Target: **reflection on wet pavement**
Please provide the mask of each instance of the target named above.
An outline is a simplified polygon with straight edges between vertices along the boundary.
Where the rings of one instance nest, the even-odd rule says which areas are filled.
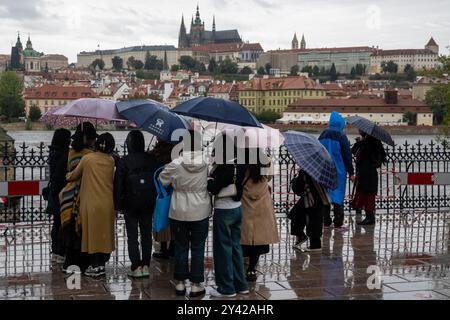
[[[347,217],[349,231],[324,230],[322,253],[308,254],[292,250],[293,240],[289,233],[289,226],[282,217],[279,226],[282,241],[272,247],[272,251],[262,259],[258,267],[259,275],[256,283],[251,285],[251,293],[246,296],[239,296],[234,299],[260,300],[271,299],[343,299],[347,300],[366,299],[410,299],[415,300],[450,299],[450,253],[450,213],[430,213],[417,219],[409,216],[406,220],[399,215],[390,215],[379,218],[375,227],[358,227],[355,222],[361,218],[352,216]],[[190,297],[177,297],[174,292],[174,285],[172,280],[173,266],[170,261],[154,259],[151,264],[151,275],[149,279],[131,280],[126,275],[130,265],[127,254],[123,222],[119,222],[117,228],[117,249],[107,266],[107,276],[101,279],[81,278],[80,289],[70,290],[66,283],[67,275],[63,274],[59,265],[52,264],[50,260],[49,225],[8,226],[0,225],[0,299],[71,299],[78,300],[89,299],[122,300],[161,299],[188,300]],[[207,296],[198,299],[210,299],[209,292],[214,286],[214,278],[211,234],[207,241],[206,276]]]

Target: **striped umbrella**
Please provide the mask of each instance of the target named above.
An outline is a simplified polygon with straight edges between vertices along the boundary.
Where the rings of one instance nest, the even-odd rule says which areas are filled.
[[[337,186],[337,173],[335,163],[323,145],[314,137],[305,133],[294,131],[283,132],[285,139],[284,144],[298,165],[316,181],[325,187],[331,189],[335,189]]]
[[[362,117],[358,116],[352,116],[347,118],[348,123],[353,126],[356,127],[367,134],[393,147],[395,144],[390,134],[384,129],[380,127],[371,121]]]

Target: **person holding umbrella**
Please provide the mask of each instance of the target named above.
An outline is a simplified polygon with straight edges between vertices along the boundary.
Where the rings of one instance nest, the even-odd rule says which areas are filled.
[[[285,138],[285,145],[289,152],[301,169],[298,174],[293,180],[291,184],[293,190],[300,198],[296,205],[290,211],[288,217],[291,221],[291,234],[297,237],[294,249],[301,250],[301,245],[309,239],[309,245],[306,250],[309,251],[321,251],[322,224],[324,211],[329,211],[330,200],[325,188],[334,189],[338,184],[338,179],[336,167],[334,162],[325,148],[318,140],[307,134],[293,131],[289,131],[283,134]],[[305,236],[304,230],[305,226],[307,231]]]
[[[341,229],[344,222],[344,199],[346,190],[347,174],[350,176],[350,180],[353,182],[355,178],[349,141],[347,137],[343,131],[345,127],[346,123],[345,119],[337,112],[332,112],[330,117],[329,128],[322,132],[319,138],[319,140],[326,149],[334,161],[338,175],[338,183],[337,188],[331,189],[328,190],[333,206],[334,218],[332,222],[329,211],[325,213],[324,222],[324,227],[330,227],[333,221],[334,229]]]
[[[365,219],[357,224],[361,225],[375,225],[375,199],[378,189],[378,173],[377,169],[386,161],[386,153],[380,141],[364,132],[359,130],[361,137],[353,146],[351,150],[356,159],[356,192],[351,202],[354,209],[365,210]]]
[[[124,212],[128,244],[128,253],[132,264],[131,271],[127,274],[133,278],[148,277],[152,246],[152,217],[156,196],[156,192],[153,180],[153,176],[158,167],[157,158],[145,152],[145,140],[141,131],[137,130],[133,130],[127,135],[126,143],[128,154],[119,160],[115,173],[114,184],[114,196],[115,210]],[[140,241],[141,251],[139,247],[138,230],[140,230]]]

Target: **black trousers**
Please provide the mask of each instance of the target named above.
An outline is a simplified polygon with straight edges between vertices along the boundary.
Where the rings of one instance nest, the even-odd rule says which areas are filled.
[[[322,235],[323,219],[326,212],[329,211],[329,206],[314,206],[314,207],[297,211],[295,218],[291,221],[291,234],[300,237],[305,235],[304,230],[306,226],[306,234],[310,240],[311,244],[316,243],[320,243]]]
[[[131,269],[134,270],[139,267],[145,265],[149,266],[151,261],[152,241],[152,215],[147,211],[140,213],[125,213],[125,221],[127,233],[128,249],[129,257],[132,264]],[[140,243],[138,234],[140,230]]]
[[[104,267],[106,263],[110,258],[110,254],[102,253],[95,253],[93,254],[89,254],[89,261],[91,266],[95,268],[96,267],[100,267],[100,266]]]
[[[63,256],[65,254],[64,249],[62,243],[61,222],[61,218],[59,214],[53,214],[53,222],[51,232],[51,237],[52,245],[51,243],[52,253],[55,254]]]
[[[329,209],[325,210],[324,209],[324,213],[323,217],[324,219],[324,223],[326,226],[330,226],[332,222],[333,223],[335,227],[340,227],[343,225],[344,221],[344,207],[340,205],[336,204],[333,204],[333,214],[334,216],[332,221],[331,216],[331,207],[326,207]]]

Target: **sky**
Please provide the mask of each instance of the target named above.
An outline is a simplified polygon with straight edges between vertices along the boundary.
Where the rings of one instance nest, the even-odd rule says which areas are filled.
[[[211,29],[213,16],[215,13],[217,30],[238,29],[243,41],[260,42],[264,50],[283,49],[289,48],[295,31],[300,39],[304,33],[308,48],[350,46],[378,46],[383,49],[422,48],[432,35],[439,45],[441,54],[449,54],[450,38],[450,0],[379,0],[375,1],[363,0],[199,0],[200,13],[207,29]],[[63,54],[69,58],[69,62],[76,62],[76,56],[79,52],[99,49],[112,49],[138,45],[177,45],[181,17],[183,13],[188,29],[197,4],[196,0],[21,0],[0,0],[0,54],[9,54],[19,30],[24,46],[29,33],[35,50],[46,53]]]

